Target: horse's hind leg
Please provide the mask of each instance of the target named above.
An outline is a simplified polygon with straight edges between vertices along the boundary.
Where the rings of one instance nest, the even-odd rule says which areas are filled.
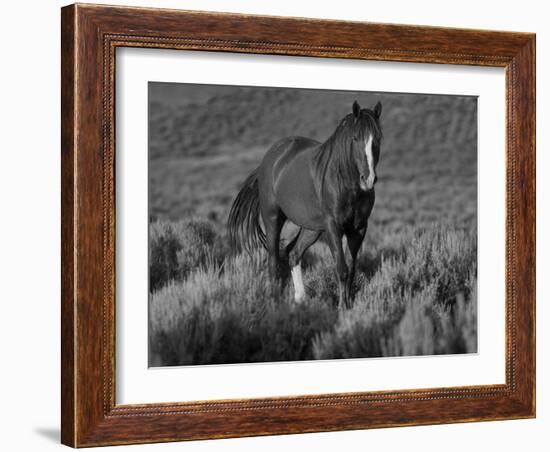
[[[289,262],[291,270],[295,294],[294,298],[297,303],[299,303],[303,301],[305,297],[305,289],[303,283],[302,277],[301,260],[306,250],[317,241],[322,231],[313,231],[302,228],[295,240],[295,243],[289,254]]]
[[[281,231],[286,220],[284,213],[279,208],[275,207],[262,214],[263,219],[266,230],[266,243],[269,255],[270,263],[270,270],[273,277],[278,281],[281,286],[284,278],[284,272],[281,263],[279,246]]]
[[[336,265],[336,269],[338,277],[338,304],[340,308],[348,307],[347,291],[348,273],[349,273],[342,245],[343,232],[341,227],[332,220],[327,223],[327,234],[329,241],[329,246]]]

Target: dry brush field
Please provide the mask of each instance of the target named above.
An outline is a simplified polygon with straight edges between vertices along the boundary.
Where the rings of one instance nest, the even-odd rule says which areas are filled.
[[[149,361],[151,366],[220,363],[231,363],[461,353],[477,352],[477,138],[476,99],[463,97],[404,95],[381,95],[361,93],[150,84],[149,127],[150,227]],[[356,98],[362,106],[371,106],[381,99],[384,137],[378,171],[377,198],[358,263],[353,308],[341,311],[333,305],[337,296],[335,270],[327,246],[320,242],[312,247],[305,258],[304,276],[308,298],[302,305],[295,305],[289,288],[281,299],[276,297],[267,274],[264,253],[231,255],[227,242],[225,224],[231,204],[247,174],[255,168],[272,141],[287,135],[302,135],[325,141]]]

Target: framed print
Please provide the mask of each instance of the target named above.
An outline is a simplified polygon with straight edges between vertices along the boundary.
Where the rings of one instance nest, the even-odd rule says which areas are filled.
[[[535,38],[533,34],[75,4],[62,8],[62,443],[78,447],[535,417]]]

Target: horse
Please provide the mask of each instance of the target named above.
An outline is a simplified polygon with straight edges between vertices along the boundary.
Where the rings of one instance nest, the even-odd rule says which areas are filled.
[[[304,253],[325,233],[335,263],[338,279],[338,307],[351,307],[351,293],[355,272],[357,255],[365,236],[369,218],[375,202],[376,168],[379,160],[382,135],[380,120],[382,106],[379,101],[372,109],[362,109],[355,100],[351,112],[344,117],[329,138],[322,143],[310,138],[298,136],[285,137],[276,142],[269,148],[260,164],[246,179],[232,205],[227,224],[229,237],[234,249],[250,250],[262,246],[268,251],[271,276],[280,282],[285,280],[284,268],[291,269],[295,302],[301,303],[306,295],[302,279],[301,263]],[[287,220],[300,228],[284,248],[280,249],[281,230]],[[351,266],[347,266],[344,249],[344,236],[351,256]]]

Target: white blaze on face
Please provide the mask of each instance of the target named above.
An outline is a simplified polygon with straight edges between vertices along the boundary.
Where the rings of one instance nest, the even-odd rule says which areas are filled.
[[[365,151],[369,172],[369,174],[366,183],[368,190],[372,189],[374,185],[374,181],[376,176],[374,168],[374,162],[372,148],[372,133],[365,143]]]
[[[297,264],[297,265],[293,267],[291,271],[295,293],[295,302],[300,303],[304,300],[305,296],[305,289],[303,284],[301,268],[301,264]]]

